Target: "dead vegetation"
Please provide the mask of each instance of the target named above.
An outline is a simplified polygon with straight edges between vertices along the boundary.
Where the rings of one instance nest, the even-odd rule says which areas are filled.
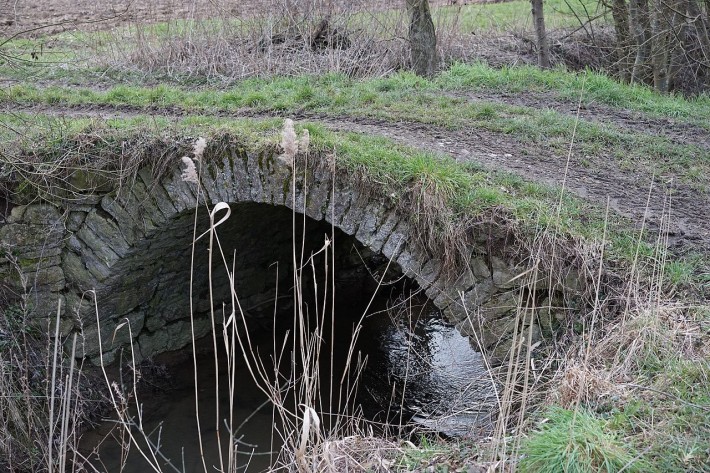
[[[326,8],[321,7],[301,9],[278,1],[264,7],[263,14],[249,19],[225,17],[186,25],[166,34],[155,33],[150,25],[137,25],[131,28],[129,36],[138,40],[123,42],[118,37],[105,65],[147,76],[185,81],[202,80],[227,82],[254,76],[317,74],[336,72],[358,77],[386,75],[403,67],[406,56],[401,16],[374,18],[375,13],[364,10],[357,2],[338,9],[337,14],[328,13]]]

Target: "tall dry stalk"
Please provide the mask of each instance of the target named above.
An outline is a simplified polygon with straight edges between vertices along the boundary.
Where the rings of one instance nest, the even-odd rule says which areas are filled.
[[[215,369],[219,372],[218,354],[222,349],[227,355],[227,390],[232,394],[225,412],[220,404],[219,392],[222,388],[218,375],[216,380],[215,431],[218,454],[216,469],[226,473],[236,472],[244,467],[237,462],[240,443],[236,435],[234,395],[237,389],[236,366],[243,359],[256,384],[267,396],[282,427],[279,433],[284,444],[279,461],[302,471],[314,471],[321,460],[317,453],[325,437],[320,413],[329,413],[333,411],[332,398],[351,399],[352,391],[342,393],[342,381],[337,393],[328,395],[326,404],[322,393],[321,360],[326,356],[323,352],[323,341],[334,336],[325,333],[328,300],[333,300],[334,262],[332,239],[326,239],[322,248],[311,255],[305,253],[305,231],[299,241],[297,229],[306,225],[305,208],[296,208],[296,183],[298,176],[296,153],[302,153],[307,168],[309,140],[307,132],[297,141],[292,122],[287,121],[284,136],[285,164],[293,169],[293,198],[292,259],[294,292],[293,331],[289,346],[274,339],[274,372],[269,372],[252,341],[236,289],[234,261],[230,266],[217,233],[217,227],[230,217],[231,210],[227,203],[219,203],[211,207],[201,201],[201,163],[199,159],[181,158],[185,168],[181,178],[196,187],[196,214],[193,229],[193,243],[191,267],[191,288],[195,272],[200,270],[195,257],[195,243],[205,237],[208,246],[207,277],[209,288],[210,316]],[[154,471],[161,471],[160,462],[168,461],[145,430],[137,391],[127,393],[110,381],[102,362],[102,370],[120,426],[128,441],[126,448],[135,448]],[[214,309],[218,302],[213,291],[217,257],[220,261],[230,283],[231,298],[221,319]],[[197,422],[201,426],[193,305],[191,301],[192,338]],[[197,215],[203,205],[209,216],[209,228],[198,236]],[[205,458],[203,444],[209,439],[198,432],[203,470],[210,471]],[[306,304],[306,287],[313,287],[313,299],[320,302],[310,309]],[[223,451],[222,427],[227,427],[228,449]],[[323,270],[316,269],[315,259],[322,252]],[[320,287],[318,274],[326,274],[325,287]],[[285,372],[283,360],[292,359]],[[333,365],[333,344],[329,356]],[[100,328],[100,318],[96,307],[97,323]],[[126,324],[121,324],[118,329],[126,329]],[[303,213],[303,222],[296,217]],[[307,193],[309,182],[302,191]],[[195,155],[201,155],[196,146]],[[176,468],[168,462],[170,469]]]

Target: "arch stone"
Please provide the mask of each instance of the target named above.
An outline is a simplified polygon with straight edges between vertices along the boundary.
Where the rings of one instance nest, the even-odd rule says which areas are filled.
[[[470,260],[457,276],[444,271],[442,258],[420,245],[414,218],[386,194],[359,184],[356,173],[333,169],[323,156],[298,157],[294,169],[279,158],[274,148],[251,153],[234,143],[209,149],[202,162],[200,192],[196,184],[182,181],[179,157],[167,173],[155,179],[150,168],[142,168],[131,183],[109,193],[85,196],[80,203],[69,201],[16,206],[0,230],[0,241],[10,250],[0,264],[2,279],[27,291],[34,324],[46,327],[61,303],[62,336],[77,330],[83,334],[82,355],[96,361],[100,355],[110,362],[120,348],[134,342],[140,358],[183,347],[191,341],[189,313],[166,314],[161,307],[171,297],[172,307],[189,302],[186,294],[169,294],[168,289],[185,276],[182,261],[189,259],[194,207],[228,202],[235,210],[230,220],[244,218],[246,223],[267,228],[249,205],[262,204],[263,208],[288,208],[318,221],[325,220],[376,253],[392,260],[407,277],[413,278],[435,305],[444,310],[448,318],[500,359],[510,347],[512,333],[531,329],[535,338],[561,315],[547,311],[525,321],[517,313],[523,287],[516,277],[523,269],[490,252],[490,231],[470,248]],[[246,267],[237,275],[258,291],[254,273]],[[197,335],[210,331],[209,320],[201,318],[195,321]],[[574,273],[566,283],[568,291],[578,289]],[[98,330],[93,297],[95,293],[101,330]],[[204,300],[199,300],[197,310],[208,310]],[[251,208],[249,216],[240,215],[240,208]],[[99,335],[103,344],[103,354],[98,347]]]

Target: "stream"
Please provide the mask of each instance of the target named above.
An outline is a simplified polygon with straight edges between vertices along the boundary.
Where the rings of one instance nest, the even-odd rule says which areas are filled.
[[[334,376],[328,376],[330,357],[324,355],[320,370],[321,376],[320,393],[330,392],[329,380],[355,380],[342,375],[354,326],[363,319],[352,357],[367,361],[358,381],[357,394],[349,404],[350,412],[359,412],[381,434],[384,430],[376,426],[388,425],[387,433],[406,436],[418,431],[457,437],[485,433],[490,427],[494,391],[481,354],[472,349],[469,340],[445,322],[439,310],[421,296],[402,298],[397,302],[385,295],[374,299],[367,316],[362,317],[363,307],[353,303],[347,310],[338,310],[333,340]],[[227,387],[226,357],[218,356],[220,368],[216,371],[213,353],[208,351],[197,356],[197,378],[200,422],[196,419],[193,361],[190,355],[168,367],[170,388],[139,396],[142,429],[132,428],[139,441],[128,449],[123,447],[130,443],[114,419],[106,419],[95,429],[84,434],[81,444],[83,452],[97,471],[111,473],[152,471],[145,455],[163,472],[203,472],[202,453],[209,471],[220,471],[220,444],[223,458],[226,458],[228,432],[222,420],[228,415],[230,397]],[[279,436],[283,426],[263,391],[255,383],[246,364],[239,355],[235,373],[236,387],[233,399],[233,427],[239,454],[236,460],[240,471],[259,472],[274,467],[283,441]],[[272,353],[277,352],[294,326],[290,323],[269,330],[255,330],[249,336],[267,372],[275,373]],[[284,405],[296,410],[292,389],[284,393]],[[334,419],[318,408],[323,428],[334,424]],[[159,454],[153,458],[139,432],[143,431]],[[292,366],[288,352],[279,366],[280,374]],[[217,440],[216,427],[217,421],[216,398],[220,406],[219,418],[221,443]],[[316,403],[327,406],[327,396],[323,395]],[[137,409],[133,408],[130,413],[138,425]],[[198,427],[202,435],[202,450],[198,436]]]

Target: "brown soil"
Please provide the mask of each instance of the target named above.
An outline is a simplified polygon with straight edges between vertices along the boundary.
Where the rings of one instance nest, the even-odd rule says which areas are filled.
[[[585,200],[604,207],[608,202],[611,209],[634,220],[639,226],[645,221],[646,229],[660,230],[663,216],[668,214],[668,196],[671,191],[669,230],[669,247],[677,254],[693,251],[707,252],[710,247],[710,195],[680,182],[670,183],[652,179],[650,174],[622,169],[615,159],[603,155],[582,159],[573,153],[568,164],[566,154],[560,154],[534,143],[521,142],[509,136],[478,129],[454,130],[416,123],[396,123],[368,118],[340,117],[303,112],[289,115],[293,119],[317,121],[334,130],[356,132],[387,137],[409,146],[451,156],[457,161],[475,163],[494,170],[511,172],[529,180],[559,186],[563,184],[566,190]],[[127,117],[146,114],[178,119],[187,113],[179,109],[98,106],[62,107],[35,106],[23,110],[27,112],[73,117],[93,117],[108,118]],[[664,132],[683,135],[677,139],[691,139],[704,147],[708,146],[706,135],[690,126],[687,133],[683,125],[672,123]],[[267,118],[282,115],[245,111],[232,113],[216,113],[210,112],[210,116]],[[633,122],[633,127],[652,127],[652,122],[640,123]],[[611,117],[601,115],[601,122]],[[588,107],[584,114],[593,114]]]
[[[275,0],[79,0],[0,0],[0,37],[24,32],[23,35],[44,35],[66,31],[106,29],[138,22],[143,23],[150,23],[177,19],[222,18],[229,18],[250,16],[265,11],[273,13],[281,10],[284,2]],[[363,8],[404,7],[404,0],[390,3],[373,0],[319,0],[319,9],[326,10],[330,4],[335,8],[359,9]],[[431,5],[445,5],[457,1],[461,3],[473,3],[468,0],[430,0]]]

